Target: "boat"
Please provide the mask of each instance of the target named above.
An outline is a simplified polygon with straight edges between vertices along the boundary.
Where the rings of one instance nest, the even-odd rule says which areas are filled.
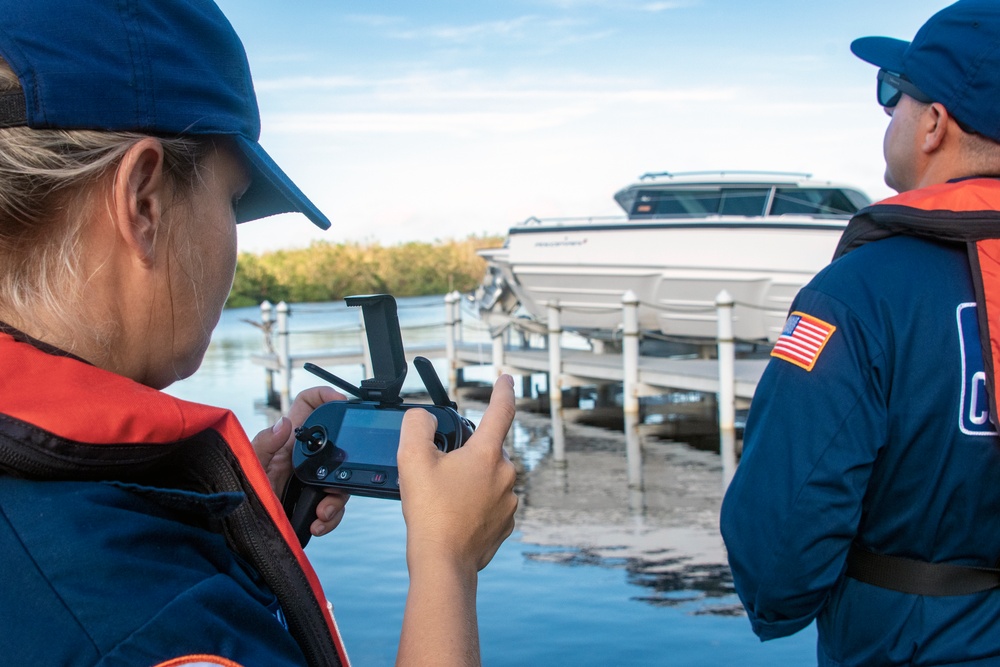
[[[648,173],[613,195],[624,216],[544,219],[532,217],[509,228],[504,246],[478,252],[487,262],[486,274],[474,297],[481,318],[495,329],[513,324],[536,332],[545,329],[549,305],[558,305],[560,327],[596,341],[611,341],[621,336],[623,296],[630,290],[638,299],[639,329],[664,340],[708,343],[717,337],[716,298],[724,289],[734,298],[734,334],[738,340],[772,344],[781,332],[793,297],[831,258],[850,216],[871,201],[861,190],[798,173],[729,171],[719,172]]]

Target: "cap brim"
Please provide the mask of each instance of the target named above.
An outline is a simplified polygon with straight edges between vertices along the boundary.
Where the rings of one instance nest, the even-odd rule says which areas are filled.
[[[859,38],[853,41],[850,47],[852,52],[859,58],[877,66],[898,74],[907,74],[904,70],[903,56],[909,46],[910,42],[893,38],[873,36]]]
[[[237,222],[244,222],[283,213],[300,212],[321,229],[328,229],[331,225],[330,220],[307,198],[258,143],[239,135],[234,138],[241,151],[248,160],[252,173],[252,179],[250,187],[240,200],[237,209]]]

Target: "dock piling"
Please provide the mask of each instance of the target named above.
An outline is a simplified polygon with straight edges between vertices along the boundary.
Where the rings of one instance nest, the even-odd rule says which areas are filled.
[[[278,344],[277,351],[279,360],[281,381],[280,392],[280,408],[282,414],[287,414],[291,404],[291,366],[289,332],[288,325],[289,307],[287,303],[283,301],[277,305],[277,324]]]
[[[445,296],[446,333],[445,348],[447,363],[447,371],[448,387],[453,391],[458,385],[458,365],[456,355],[456,343],[461,324],[459,303],[460,295],[457,291],[452,291]]]
[[[260,304],[261,320],[261,328],[263,333],[262,348],[262,354],[267,355],[274,354],[272,332],[274,324],[274,315],[273,306],[269,301],[265,300]],[[274,370],[265,366],[265,404],[275,408],[279,407],[279,400],[275,391],[274,380]]]
[[[548,302],[547,308],[548,322],[548,333],[549,372],[548,388],[552,427],[553,460],[558,465],[565,465],[566,460],[565,451],[565,433],[563,419],[562,390],[562,356],[561,341],[562,333],[560,321],[560,307],[558,301]]]
[[[735,442],[735,345],[733,329],[733,315],[734,299],[725,289],[717,295],[716,302],[718,317],[718,363],[719,381],[718,404],[720,440],[720,454],[723,471],[723,488],[728,487],[736,468]]]
[[[623,413],[629,488],[641,489],[643,485],[642,476],[642,460],[641,437],[639,430],[640,416],[638,390],[639,338],[638,315],[638,298],[633,291],[627,290],[622,297],[623,311],[623,341],[622,345],[623,367]]]

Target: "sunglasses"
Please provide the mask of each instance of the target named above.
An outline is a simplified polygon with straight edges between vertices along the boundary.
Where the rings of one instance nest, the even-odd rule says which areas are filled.
[[[885,108],[892,108],[896,106],[904,93],[920,103],[929,104],[934,101],[923,93],[912,83],[900,75],[888,71],[884,69],[880,69],[877,76],[877,93],[878,103]]]

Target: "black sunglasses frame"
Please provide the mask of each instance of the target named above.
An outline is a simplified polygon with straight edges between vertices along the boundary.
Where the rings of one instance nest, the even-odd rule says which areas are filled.
[[[917,101],[928,105],[934,101],[917,88],[913,83],[900,75],[888,71],[884,69],[879,69],[877,77],[877,98],[880,105],[886,108],[892,108],[897,105],[903,93]]]
[[[934,101],[921,91],[908,79],[884,69],[879,69],[877,77],[877,95],[878,103],[886,109],[890,109],[895,107],[904,93],[918,102],[931,105]],[[963,132],[972,135],[979,133],[952,115],[951,117],[958,125]]]

